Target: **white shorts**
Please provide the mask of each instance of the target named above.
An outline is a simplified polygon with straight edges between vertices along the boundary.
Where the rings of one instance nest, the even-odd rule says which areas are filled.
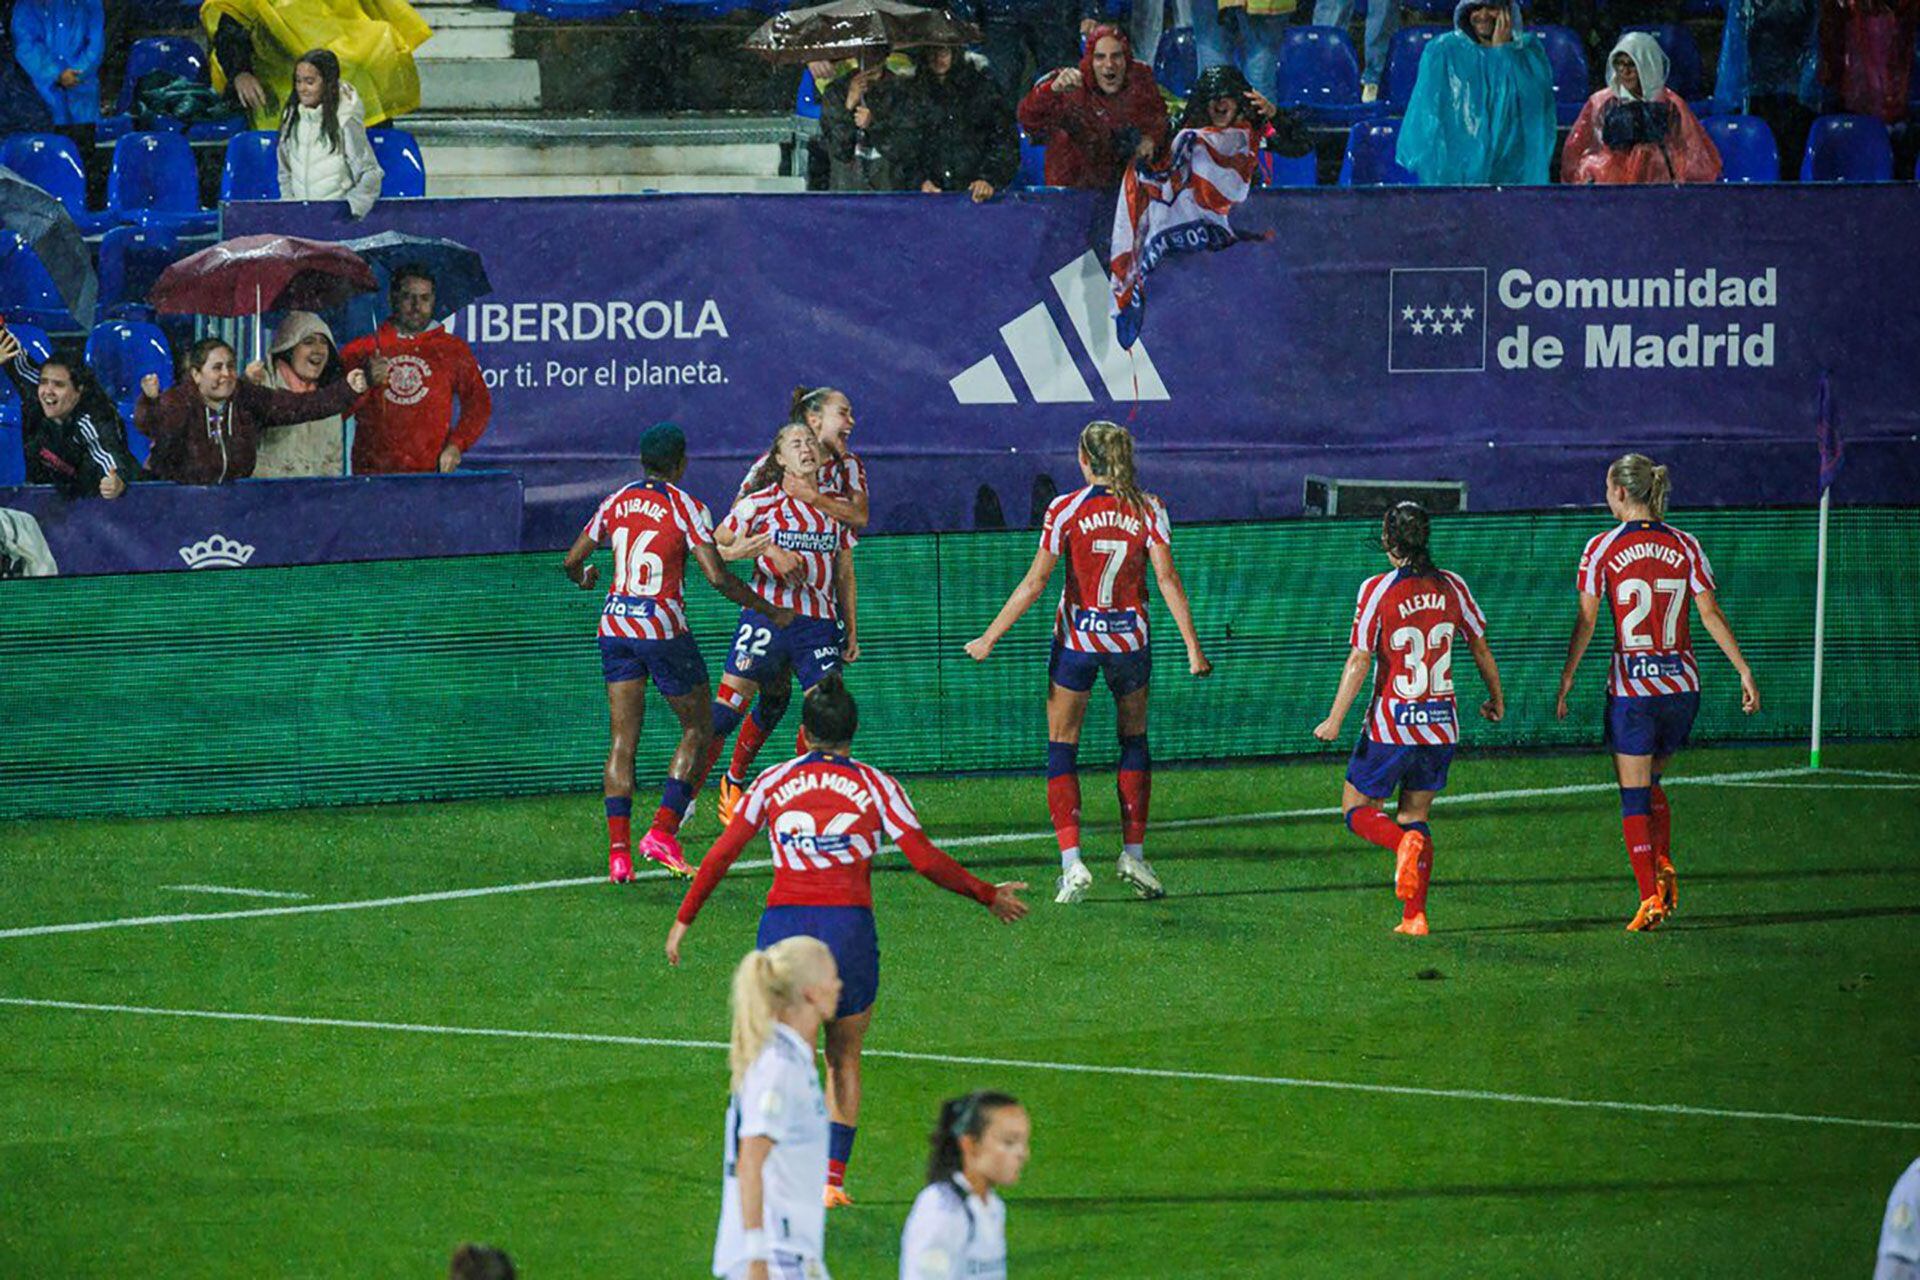
[[[832,1280],[821,1259],[807,1258],[799,1254],[773,1249],[767,1271],[770,1280]],[[742,1262],[727,1273],[726,1280],[744,1280],[748,1274],[749,1263]]]

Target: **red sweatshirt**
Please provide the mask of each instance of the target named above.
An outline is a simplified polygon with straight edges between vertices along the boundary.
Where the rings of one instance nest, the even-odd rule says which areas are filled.
[[[444,445],[453,442],[463,453],[471,449],[489,424],[491,398],[470,346],[462,339],[436,326],[410,338],[402,335],[389,323],[372,335],[354,340],[341,349],[341,359],[348,368],[364,368],[376,353],[391,361],[387,386],[371,388],[355,408],[357,420],[353,449],[353,469],[356,474],[434,471]],[[459,401],[458,422],[454,420],[454,401]]]

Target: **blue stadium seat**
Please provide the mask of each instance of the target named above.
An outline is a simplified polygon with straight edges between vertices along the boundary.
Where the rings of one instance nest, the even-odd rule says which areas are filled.
[[[1395,113],[1403,113],[1416,83],[1419,63],[1427,44],[1451,28],[1434,24],[1400,28],[1392,39],[1382,91],[1388,110]]]
[[[1020,163],[1014,185],[1018,188],[1042,188],[1046,185],[1045,176],[1045,160],[1046,148],[1044,144],[1032,141],[1022,127],[1019,131]]]
[[[1702,126],[1714,142],[1720,154],[1723,166],[1721,181],[1730,183],[1775,182],[1780,181],[1780,161],[1776,142],[1767,123],[1760,118],[1747,115],[1711,115],[1701,119]]]
[[[188,141],[178,133],[138,132],[126,135],[116,143],[108,190],[108,208],[118,222],[152,226],[158,225],[189,234],[213,231],[216,213],[199,207],[197,167]]]
[[[139,384],[146,374],[156,374],[163,389],[174,383],[174,359],[163,332],[154,325],[139,322],[111,321],[96,325],[88,336],[84,359],[120,411],[132,453],[144,464],[151,444],[134,426],[133,407],[139,396]]]
[[[227,143],[220,187],[221,202],[240,200],[277,200],[279,196],[277,157],[277,133],[269,130],[249,130],[235,135]]]
[[[128,49],[125,70],[115,110],[122,115],[130,113],[138,81],[144,76],[156,71],[166,71],[199,83],[209,83],[208,59],[196,41],[181,37],[153,37],[135,41]]]
[[[1190,27],[1167,28],[1162,35],[1153,64],[1156,83],[1163,89],[1179,98],[1190,96],[1198,74],[1197,51],[1194,34]]]
[[[1668,87],[1690,103],[1704,97],[1707,91],[1702,55],[1694,37],[1687,27],[1677,24],[1659,24],[1623,28],[1621,34],[1640,32],[1654,36],[1669,59]]]
[[[25,478],[22,412],[18,395],[10,379],[0,376],[0,487],[21,485]]]
[[[1359,65],[1345,29],[1325,26],[1293,26],[1283,31],[1276,74],[1279,104],[1301,110],[1313,121],[1343,124],[1378,113],[1379,107],[1360,103]]]
[[[16,232],[0,231],[0,313],[17,329],[16,321],[62,332],[78,331],[79,324],[68,312],[46,268],[30,246]]]
[[[1589,94],[1589,70],[1584,47],[1579,37],[1571,28],[1552,24],[1542,24],[1527,28],[1543,40],[1552,70],[1557,113],[1561,126],[1570,125],[1577,117]]]
[[[0,164],[57,198],[66,209],[83,235],[96,235],[114,223],[108,213],[89,210],[86,204],[86,177],[79,150],[72,140],[60,134],[28,133],[8,136],[0,150]]]
[[[796,95],[794,113],[799,117],[818,120],[821,115],[821,103],[812,71],[803,67]]]
[[[99,306],[105,318],[147,320],[155,314],[145,301],[152,287],[166,267],[185,255],[174,233],[162,227],[119,226],[108,231],[102,239],[99,250],[98,291]]]
[[[1873,116],[1837,114],[1822,116],[1815,120],[1809,135],[1800,171],[1800,181],[1839,182],[1891,181],[1893,160],[1889,133],[1884,123]]]
[[[1357,122],[1352,126],[1338,179],[1340,186],[1416,185],[1417,176],[1400,166],[1395,159],[1400,118],[1377,118]]]
[[[1270,151],[1262,151],[1261,156],[1261,172],[1267,186],[1278,188],[1297,188],[1318,186],[1317,155],[1311,151],[1297,157],[1280,156]]]
[[[426,172],[420,147],[412,134],[404,129],[384,127],[368,130],[369,141],[384,172],[380,198],[419,198],[426,196]]]

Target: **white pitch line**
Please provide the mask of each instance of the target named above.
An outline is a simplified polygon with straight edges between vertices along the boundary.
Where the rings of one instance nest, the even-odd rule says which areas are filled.
[[[865,1058],[1062,1073],[1361,1093],[1394,1096],[1589,1110],[1920,1132],[1920,1122],[1693,1105],[1536,1095],[1473,1089],[1454,1089],[1297,1077],[1186,1070],[1113,1064],[1062,1062],[868,1048],[862,1050]],[[10,997],[0,997],[0,1006],[108,1014],[467,1037],[726,1052],[726,1042],[594,1033],[440,1025],[210,1010],[183,1009]]]
[[[315,913],[373,909],[604,883],[604,876],[589,876],[421,893],[389,897],[226,912],[184,913],[0,929],[0,940],[113,929]],[[1158,831],[1337,816],[1343,811],[1336,805],[1164,821],[1151,824]],[[1468,803],[1614,792],[1618,786],[1610,781],[1545,787],[1509,789],[1439,796],[1436,802],[1449,806]],[[1667,778],[1665,786],[1715,784],[1805,776],[1810,772],[1804,766]],[[1054,838],[1052,830],[1017,833],[997,833],[942,839],[939,845],[951,849],[1026,842]],[[772,865],[770,859],[735,864],[735,870],[763,869]],[[660,870],[636,871],[636,879],[659,879],[668,874]]]
[[[1723,784],[1738,789],[1777,789],[1795,791],[1838,791],[1893,792],[1920,790],[1920,782],[1824,782],[1813,776],[1804,781],[1794,782],[1743,781]]]
[[[304,900],[311,896],[304,893],[224,886],[195,884],[161,885],[166,890],[277,899]]]

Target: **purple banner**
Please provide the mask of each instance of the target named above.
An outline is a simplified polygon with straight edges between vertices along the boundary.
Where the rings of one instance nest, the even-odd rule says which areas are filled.
[[[25,512],[37,519],[61,575],[269,566],[509,552],[521,549],[523,495],[518,478],[501,471],[468,474],[242,481],[218,486],[132,485],[120,499],[64,500],[55,489],[38,486],[0,489],[0,506]]]
[[[604,493],[632,475],[639,432],[660,418],[681,422],[694,445],[690,488],[718,506],[782,420],[791,386],[831,384],[851,393],[873,481],[875,531],[971,527],[984,485],[1014,525],[1028,522],[1038,475],[1071,488],[1075,433],[1096,416],[1125,422],[1141,440],[1143,477],[1184,521],[1299,515],[1305,476],[1462,481],[1475,511],[1596,503],[1605,460],[1631,447],[1673,465],[1679,506],[1807,503],[1816,496],[1818,387],[1827,370],[1853,465],[1834,493],[1839,502],[1909,502],[1920,489],[1920,363],[1902,357],[1920,295],[1920,187],[1892,185],[1482,190],[1336,190],[1260,193],[1235,215],[1247,244],[1169,261],[1151,276],[1143,340],[1129,354],[1115,342],[1102,259],[1112,202],[1076,193],[1019,194],[976,207],[960,197],[721,196],[380,202],[366,221],[347,223],[338,206],[243,204],[226,209],[227,235],[270,230],[341,239],[390,229],[460,240],[483,253],[496,292],[454,318],[495,388],[494,425],[471,456],[518,472],[528,485],[528,545],[564,544]]]

